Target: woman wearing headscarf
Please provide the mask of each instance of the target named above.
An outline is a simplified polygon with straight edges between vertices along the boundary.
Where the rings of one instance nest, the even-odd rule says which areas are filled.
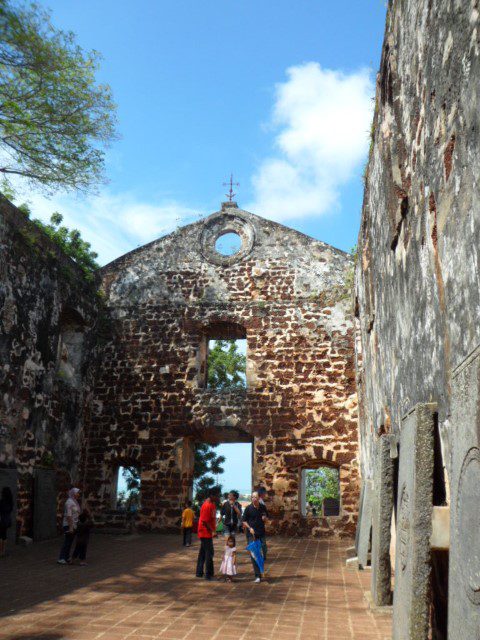
[[[69,489],[68,497],[65,504],[63,520],[62,525],[63,525],[64,539],[59,558],[57,562],[60,564],[66,564],[70,562],[70,553],[76,530],[81,509],[80,505],[78,501],[80,493],[80,489],[76,488]]]
[[[6,552],[7,531],[12,525],[13,499],[12,493],[9,487],[5,486],[2,489],[0,501],[0,557],[4,556]]]

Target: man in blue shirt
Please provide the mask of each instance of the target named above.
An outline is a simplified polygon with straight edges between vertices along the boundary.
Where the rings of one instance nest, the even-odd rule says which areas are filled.
[[[255,539],[260,540],[262,547],[262,554],[265,562],[267,554],[267,550],[265,524],[268,518],[268,512],[265,505],[260,502],[258,492],[252,492],[252,503],[247,506],[243,514],[243,527],[246,534],[248,543]],[[251,558],[255,576],[255,583],[261,582],[261,573],[257,563],[253,557]]]

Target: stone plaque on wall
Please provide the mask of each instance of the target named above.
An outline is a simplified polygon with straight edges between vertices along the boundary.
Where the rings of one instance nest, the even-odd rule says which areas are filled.
[[[57,536],[56,508],[57,500],[56,474],[54,470],[38,468],[34,470],[34,498],[33,521],[33,536],[35,541],[46,540]]]
[[[386,434],[380,437],[377,443],[375,464],[373,509],[372,520],[372,545],[371,562],[372,568],[371,591],[374,603],[378,606],[390,605],[392,597],[391,586],[391,564],[390,553],[391,531],[391,521],[394,504],[394,473],[393,461],[390,455],[390,436]]]
[[[9,487],[12,493],[14,506],[11,518],[13,524],[7,530],[7,541],[13,544],[16,540],[16,525],[17,503],[18,471],[11,469],[0,468],[0,492],[5,487]]]
[[[480,637],[480,406],[480,349],[477,349],[464,363],[454,371],[452,382],[451,427],[451,445],[450,474],[451,482],[450,529],[449,590],[456,597],[449,597],[448,616],[448,637],[457,640],[469,640]]]
[[[429,404],[420,404],[402,420],[400,439],[400,449],[397,512],[395,581],[393,617],[393,640],[427,640],[429,624],[429,595],[431,564],[430,559],[430,542],[433,500],[434,434],[434,416],[437,405]]]
[[[358,528],[358,539],[357,554],[359,567],[363,568],[367,566],[368,562],[368,556],[370,549],[371,530],[372,522],[373,494],[373,483],[369,480],[365,480],[363,487],[363,492],[360,518]]]

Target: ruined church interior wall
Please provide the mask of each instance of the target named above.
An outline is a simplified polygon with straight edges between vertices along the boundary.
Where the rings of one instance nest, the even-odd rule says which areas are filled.
[[[192,485],[193,448],[196,442],[254,442],[253,480],[266,486],[272,517],[271,531],[297,535],[353,535],[356,520],[358,487],[356,401],[353,356],[353,325],[347,281],[354,266],[348,255],[294,231],[226,204],[218,213],[122,257],[102,270],[111,330],[100,353],[102,365],[95,389],[86,460],[87,498],[95,514],[109,509],[114,501],[112,475],[121,463],[133,464],[141,469],[141,495],[140,526],[151,529],[178,531],[181,509]],[[247,389],[218,393],[205,387],[206,339],[227,336],[223,331],[242,332],[247,341]],[[300,516],[300,478],[302,469],[323,463],[340,468],[341,515],[329,518],[310,518]],[[217,236],[233,227],[243,236],[241,253],[223,260],[212,250]]]
[[[93,346],[92,328],[95,324],[97,301],[93,286],[85,282],[81,270],[36,226],[23,213],[0,196],[0,486],[12,483],[12,489],[17,490],[17,534],[31,536],[34,532],[33,496],[37,490],[37,502],[45,500],[51,512],[55,511],[51,504],[62,500],[72,481],[77,480],[82,442],[84,402],[88,395],[91,375],[88,370],[89,354]],[[42,522],[38,522],[38,536],[42,537]]]
[[[465,476],[466,451],[478,451],[478,435],[469,433],[479,419],[474,408],[461,412],[458,405],[471,406],[466,399],[477,393],[474,376],[467,377],[472,387],[460,389],[463,367],[472,367],[480,340],[478,313],[480,306],[480,196],[479,93],[480,89],[479,12],[477,1],[407,0],[390,3],[377,87],[370,159],[367,168],[355,283],[356,307],[361,338],[358,348],[357,373],[363,478],[375,481],[375,456],[379,455],[381,434],[391,434],[392,457],[399,453],[401,476],[402,460],[402,426],[418,404],[434,403],[432,502],[434,507],[451,506],[451,548],[450,577],[438,563],[433,548],[430,562],[433,578],[433,599],[450,582],[449,625],[452,638],[474,637],[456,627],[463,616],[478,620],[478,606],[463,604],[452,610],[452,601],[459,602],[469,580],[461,567],[477,544],[467,545],[455,535],[458,519],[463,521],[464,538],[479,527],[468,520],[462,501],[469,472],[478,474],[478,462],[473,462]],[[402,539],[407,539],[406,502],[396,494]],[[445,627],[446,621],[431,621],[432,626]],[[404,444],[404,459],[410,449]]]
[[[395,2],[390,8],[378,82],[371,154],[366,176],[366,187],[358,249],[358,265],[356,273],[356,298],[361,330],[361,365],[359,369],[364,417],[362,428],[364,440],[373,442],[380,431],[398,431],[402,417],[418,402],[435,401],[438,405],[445,459],[448,465],[450,395],[452,371],[480,344],[480,324],[476,321],[480,301],[479,274],[479,236],[480,230],[478,176],[480,161],[478,121],[479,55],[477,36],[478,12],[472,2],[419,2]],[[363,461],[365,477],[372,475],[372,456],[367,451]]]

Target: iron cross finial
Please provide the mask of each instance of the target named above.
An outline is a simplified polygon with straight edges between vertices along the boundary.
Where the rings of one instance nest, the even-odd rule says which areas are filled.
[[[231,174],[229,182],[225,182],[224,181],[223,186],[230,187],[229,189],[229,193],[225,194],[228,198],[230,203],[231,203],[236,195],[233,190],[233,187],[239,187],[240,183],[236,182],[233,182],[233,174]]]

